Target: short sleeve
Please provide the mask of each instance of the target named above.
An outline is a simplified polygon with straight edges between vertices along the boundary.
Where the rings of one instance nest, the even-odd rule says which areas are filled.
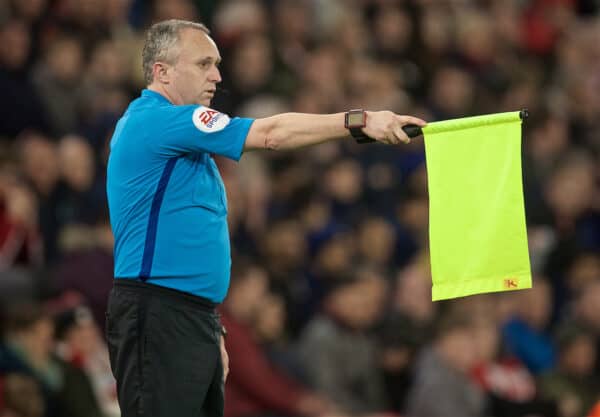
[[[205,152],[220,155],[238,161],[241,157],[248,132],[254,119],[244,118],[231,118],[225,114],[201,105],[192,105],[174,106],[163,106],[158,109],[152,124],[157,127],[156,135],[152,134],[154,144],[158,146],[158,150],[173,155],[194,152]]]

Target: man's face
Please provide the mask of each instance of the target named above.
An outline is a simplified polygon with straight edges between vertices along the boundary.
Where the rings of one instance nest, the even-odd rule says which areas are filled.
[[[217,83],[222,82],[218,66],[221,60],[220,54],[213,40],[203,32],[195,29],[188,28],[181,30],[179,44],[179,55],[172,69],[172,83],[171,87],[180,102],[174,104],[198,104],[209,106],[215,92]]]

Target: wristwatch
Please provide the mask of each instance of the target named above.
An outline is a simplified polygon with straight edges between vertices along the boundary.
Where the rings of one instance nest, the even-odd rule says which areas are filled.
[[[361,109],[353,109],[345,113],[345,119],[344,124],[345,128],[349,129],[350,133],[355,140],[359,143],[363,143],[374,142],[374,140],[365,134],[362,130],[366,125],[367,114],[365,110]]]

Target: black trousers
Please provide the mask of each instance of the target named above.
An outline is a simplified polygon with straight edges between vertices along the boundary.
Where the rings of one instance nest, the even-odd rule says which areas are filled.
[[[107,312],[106,331],[112,371],[117,381],[118,399],[123,417],[222,417],[224,404],[223,370],[220,352],[221,325],[213,303],[203,298],[175,290],[128,279],[117,279],[110,295]]]

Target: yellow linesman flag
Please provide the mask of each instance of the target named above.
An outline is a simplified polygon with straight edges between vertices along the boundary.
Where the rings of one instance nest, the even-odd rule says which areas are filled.
[[[432,297],[434,301],[482,293],[531,288],[532,282],[527,240],[522,182],[521,153],[521,112],[509,112],[430,123],[422,129],[425,142],[430,208],[430,222],[429,227],[432,280]]]

